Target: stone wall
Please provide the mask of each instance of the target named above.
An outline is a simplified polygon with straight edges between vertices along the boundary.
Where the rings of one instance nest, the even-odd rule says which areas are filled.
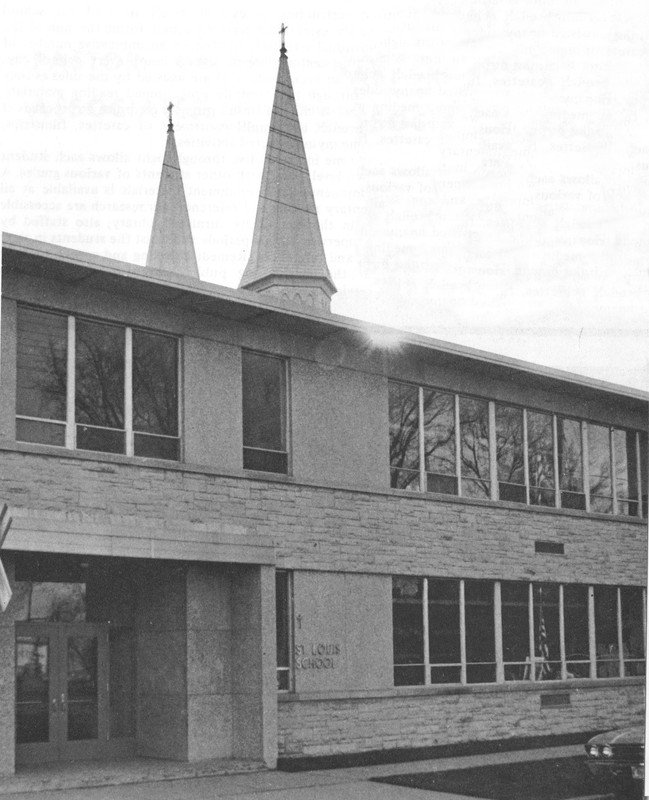
[[[7,449],[2,452],[3,469],[0,473],[0,497],[11,506],[13,514],[55,514],[74,520],[109,520],[115,530],[158,525],[236,525],[240,530],[263,537],[276,548],[277,567],[377,574],[405,574],[588,583],[645,584],[646,522],[613,517],[401,492],[372,492],[304,484],[187,468],[179,465],[149,466],[121,457],[83,457],[76,453],[28,452]],[[561,542],[566,555],[535,553],[535,540]]]
[[[644,692],[642,685],[592,686],[553,690],[562,694],[569,693],[570,706],[541,707],[540,695],[551,694],[553,689],[488,690],[466,689],[461,693],[445,694],[419,692],[389,697],[375,697],[342,700],[294,701],[288,696],[279,705],[279,756],[314,756],[387,749],[414,748],[463,742],[481,741],[607,729],[643,722]]]

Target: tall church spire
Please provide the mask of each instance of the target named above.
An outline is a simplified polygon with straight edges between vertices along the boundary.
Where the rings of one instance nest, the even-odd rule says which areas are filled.
[[[169,117],[166,146],[146,264],[148,268],[173,272],[197,278],[199,275],[176,145],[172,117],[173,103],[168,105]]]
[[[285,28],[282,24],[279,66],[250,256],[239,287],[281,297],[313,308],[329,310],[331,297],[336,290],[327,266],[289,70],[284,37]]]

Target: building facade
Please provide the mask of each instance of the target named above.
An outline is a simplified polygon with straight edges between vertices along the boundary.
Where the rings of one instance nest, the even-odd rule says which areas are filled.
[[[250,759],[271,766],[284,759],[588,731],[641,719],[645,675],[648,394],[331,314],[328,306],[335,289],[324,254],[286,57],[283,46],[250,261],[237,291],[199,281],[174,134],[170,123],[147,266],[136,266],[5,233],[3,242],[0,360],[0,502],[8,505],[14,521],[1,552],[14,594],[0,621],[0,692],[5,713],[0,728],[0,773],[10,774],[18,763],[139,755],[194,761],[210,758]]]

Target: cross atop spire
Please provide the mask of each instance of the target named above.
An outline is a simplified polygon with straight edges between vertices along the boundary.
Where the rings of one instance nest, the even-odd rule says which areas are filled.
[[[197,278],[199,276],[179,160],[175,142],[172,114],[174,105],[171,101],[167,108],[169,115],[166,144],[146,264],[150,269],[177,273]]]
[[[280,32],[282,45],[265,159],[249,259],[240,283],[240,288],[268,294],[321,311],[329,311],[331,297],[336,291],[327,265],[289,70],[284,37],[286,27],[283,23]]]
[[[283,57],[286,53],[285,38],[285,32],[287,27],[282,22],[281,28],[279,32],[281,36],[281,45],[280,52]]]

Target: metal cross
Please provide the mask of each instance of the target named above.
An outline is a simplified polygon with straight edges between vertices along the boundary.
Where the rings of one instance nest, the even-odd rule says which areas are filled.
[[[281,49],[285,51],[285,32],[287,28],[284,24],[283,22],[281,28],[279,32],[281,35]]]
[[[174,104],[170,101],[169,105],[168,105],[167,109],[169,113],[169,124],[172,125],[172,110],[174,106]]]

